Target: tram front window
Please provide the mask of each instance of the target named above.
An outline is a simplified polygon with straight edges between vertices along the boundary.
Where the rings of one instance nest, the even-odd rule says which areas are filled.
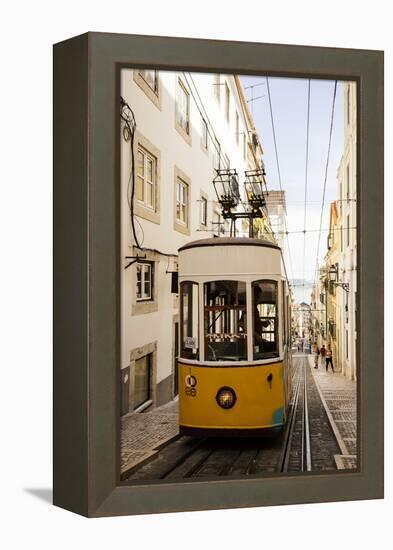
[[[277,297],[277,283],[274,281],[257,281],[252,284],[253,310],[253,359],[256,360],[269,357],[275,357],[279,355],[278,350]]]
[[[205,358],[209,361],[234,361],[247,360],[246,283],[237,281],[212,281],[204,284],[204,323],[205,345]]]

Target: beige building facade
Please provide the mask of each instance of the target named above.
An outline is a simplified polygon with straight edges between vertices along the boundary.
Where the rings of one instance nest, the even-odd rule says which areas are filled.
[[[337,172],[337,200],[330,204],[330,220],[326,254],[321,268],[319,281],[314,285],[312,294],[313,314],[313,325],[319,345],[328,344],[332,346],[334,368],[352,380],[356,380],[356,348],[357,332],[356,328],[357,260],[357,185],[356,158],[357,142],[356,117],[356,82],[345,82],[343,86],[344,108],[344,151]]]
[[[120,184],[121,226],[121,388],[122,414],[162,404],[173,398],[177,392],[178,314],[179,300],[176,291],[177,256],[179,248],[187,242],[212,236],[228,236],[229,223],[223,220],[212,182],[217,168],[236,168],[241,188],[245,171],[261,167],[263,151],[251,118],[239,79],[232,75],[227,75],[124,69],[121,74],[121,96],[135,118],[135,131],[131,137],[122,119],[120,142],[121,146],[121,180]],[[238,232],[244,228],[239,222]]]

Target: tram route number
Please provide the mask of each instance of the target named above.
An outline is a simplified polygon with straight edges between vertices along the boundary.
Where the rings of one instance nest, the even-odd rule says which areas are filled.
[[[186,389],[185,387],[185,392],[187,396],[195,397],[196,395],[196,387],[195,387],[197,383],[196,378],[193,376],[188,374],[185,378],[185,383]]]

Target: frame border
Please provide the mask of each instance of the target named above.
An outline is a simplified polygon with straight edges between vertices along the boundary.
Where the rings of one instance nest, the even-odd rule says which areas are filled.
[[[366,499],[383,498],[383,52],[377,51],[101,33],[88,33],[54,45],[54,406],[53,415],[54,459],[54,504],[89,517]],[[358,389],[358,411],[360,468],[355,472],[269,476],[235,479],[137,484],[121,484],[119,469],[119,402],[118,361],[120,352],[119,177],[118,87],[120,66],[166,69],[357,81],[358,140],[357,145],[358,188],[357,219],[358,256],[358,331],[357,348],[359,364]]]

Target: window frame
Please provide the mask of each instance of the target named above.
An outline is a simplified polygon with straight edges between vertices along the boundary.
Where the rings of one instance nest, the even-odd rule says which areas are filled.
[[[176,89],[175,112],[175,127],[179,133],[185,140],[191,146],[191,101],[190,99],[191,95],[189,89],[179,76],[177,79]],[[183,114],[183,105],[182,97],[186,97],[186,110]],[[184,114],[185,120],[185,127],[182,123],[183,116]]]
[[[350,163],[348,160],[348,163],[346,165],[346,190],[347,206],[349,206],[348,201],[350,197]]]
[[[138,72],[141,77],[147,85],[152,90],[154,94],[158,96],[159,85],[158,80],[158,71],[154,69],[142,69],[138,71]],[[146,77],[146,73],[154,73],[154,87],[152,87],[149,81]]]
[[[240,143],[240,119],[239,114],[237,110],[235,110],[235,123],[236,141],[237,145],[241,144]]]
[[[346,246],[349,247],[350,245],[350,215],[348,212],[346,221],[347,223],[347,233]]]
[[[204,227],[207,227],[208,215],[208,199],[206,195],[205,194],[201,194],[200,201],[200,225]]]
[[[243,279],[226,278],[218,279],[205,280],[201,282],[203,321],[200,325],[201,333],[204,345],[204,355],[203,360],[214,363],[218,361],[230,361],[231,364],[236,364],[242,362],[248,362],[249,358],[248,347],[249,336],[248,331],[248,282]],[[243,340],[243,351],[244,357],[237,359],[226,359],[219,356],[215,359],[208,359],[208,349],[209,345],[208,334],[220,334],[228,337],[230,333],[225,332],[207,333],[213,324],[210,321],[209,314],[221,309],[221,313],[213,320],[214,326],[217,323],[227,329],[232,327],[235,328],[240,324],[240,318],[236,318],[232,312],[243,311],[243,316],[244,330],[236,333],[239,340]],[[208,286],[213,283],[229,283],[236,284],[236,295],[239,296],[239,285],[245,285],[241,292],[244,293],[245,304],[218,304],[217,303],[209,305],[206,302]],[[225,340],[215,342],[230,345],[237,341]],[[242,339],[238,336],[242,331],[244,335]],[[229,315],[222,316],[226,311]],[[236,338],[234,332],[231,336]]]
[[[200,284],[196,281],[190,280],[180,281],[179,288],[179,294],[180,298],[179,303],[179,327],[180,333],[179,350],[179,357],[182,359],[190,359],[199,361],[201,354],[200,329],[200,313],[199,309],[200,299]],[[192,288],[196,287],[197,296],[196,297],[196,305],[197,327],[196,331],[197,343],[195,357],[187,357],[185,353],[184,326],[184,293],[183,289],[185,285],[191,285]],[[187,311],[191,311],[191,315],[188,314],[187,323],[193,325],[194,319],[194,314],[193,303],[191,300],[191,308]]]
[[[201,139],[200,144],[201,142],[201,148],[206,152],[208,152],[209,146],[209,140],[208,125],[206,120],[202,115],[201,118],[201,124],[202,128],[201,135]]]
[[[162,110],[161,99],[161,95],[160,74],[158,70],[152,69],[155,73],[155,89],[152,88],[148,81],[143,74],[144,71],[148,71],[150,69],[134,69],[133,72],[133,79],[136,84],[144,93],[149,99],[160,111]]]
[[[190,235],[191,219],[190,203],[191,199],[191,181],[185,173],[179,168],[175,165],[174,174],[174,224],[173,226],[175,230],[186,235]],[[186,195],[184,204],[185,208],[185,221],[178,217],[178,189],[179,183],[186,191]]]
[[[134,381],[134,390],[133,395],[134,399],[133,406],[133,411],[141,407],[147,403],[152,400],[152,385],[151,380],[152,382],[153,362],[153,353],[148,353],[136,359],[135,358],[134,367],[134,371],[133,375]],[[136,400],[136,390],[135,392],[136,384],[135,382],[136,378],[136,372],[137,362],[142,360],[146,358],[147,364],[147,378],[148,382],[147,387],[147,397],[142,401],[137,403]]]
[[[230,123],[230,94],[230,89],[227,80],[225,80],[224,85],[224,97],[225,99],[224,104],[224,108],[225,118],[228,124]]]
[[[149,302],[154,302],[154,262],[146,261],[137,261],[136,264],[136,272],[135,285],[136,283],[135,292],[135,299],[136,303]],[[146,282],[145,272],[145,267],[149,267],[149,273],[150,293],[146,295],[144,290]],[[138,298],[138,267],[144,268],[141,271],[141,278],[140,282],[141,288],[141,296],[142,297]]]
[[[280,288],[279,281],[271,279],[256,279],[251,282],[251,301],[252,323],[251,337],[252,341],[252,361],[255,361],[267,359],[274,359],[280,357],[281,353],[280,336],[280,331],[279,327],[280,323],[280,314],[279,310],[280,306],[280,296],[279,298]],[[254,287],[260,283],[271,283],[275,285],[275,316],[270,318],[274,319],[274,331],[265,331],[265,333],[269,332],[269,334],[274,333],[275,350],[266,352],[260,357],[255,357],[256,353],[264,353],[262,352],[256,352],[255,349],[256,345],[254,340],[255,330],[254,307]]]
[[[151,210],[152,212],[156,212],[157,190],[157,158],[144,147],[139,143],[137,145],[137,160],[136,183],[136,189],[135,198],[139,205],[144,208]],[[143,175],[138,175],[138,160],[139,154],[142,154],[144,159],[143,164]],[[152,176],[153,178],[151,182],[148,181],[147,176],[147,164],[149,160],[152,162]],[[139,178],[143,180],[143,200],[138,198],[138,182]],[[147,188],[150,184],[152,188],[152,205],[147,204],[147,195],[148,197]]]
[[[187,226],[188,202],[188,184],[178,176],[176,184],[176,219],[177,223]],[[184,220],[178,215],[184,207]],[[183,195],[182,197],[179,195]]]
[[[133,152],[134,150],[135,178],[135,187],[137,187],[137,179],[138,181],[137,169],[138,149],[142,149],[155,159],[155,170],[154,209],[150,207],[145,206],[143,202],[137,199],[137,192],[134,193],[134,214],[139,217],[159,225],[160,223],[160,204],[161,164],[161,151],[146,137],[136,128],[135,134]]]

